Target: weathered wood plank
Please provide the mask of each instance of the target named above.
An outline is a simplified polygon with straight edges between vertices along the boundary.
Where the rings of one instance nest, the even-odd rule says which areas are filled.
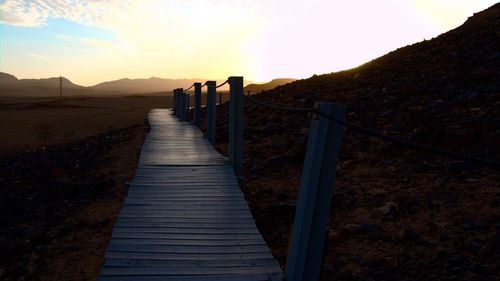
[[[156,222],[153,223],[149,222],[143,222],[139,223],[135,222],[128,222],[118,221],[115,225],[115,227],[128,228],[136,227],[147,228],[176,228],[180,229],[191,228],[214,229],[242,229],[255,228],[255,224],[251,221],[244,223],[240,222],[236,223],[222,223],[218,224],[206,223],[170,223],[160,222],[162,223]]]
[[[100,277],[96,280],[101,281],[267,281],[275,279],[270,279],[269,274],[250,274],[236,275],[221,275],[199,276],[186,275],[182,276],[178,275],[179,276],[108,276]]]
[[[147,253],[168,253],[191,254],[224,254],[228,253],[233,254],[260,253],[269,253],[268,247],[260,245],[240,246],[176,246],[168,245],[170,246],[162,245],[127,245],[117,244],[112,240],[108,246],[108,251],[115,252],[124,252]]]
[[[175,233],[150,233],[128,232],[117,232],[112,234],[112,238],[135,239],[179,239],[181,238],[185,240],[247,240],[258,239],[261,235],[256,233],[250,234],[235,234],[231,233],[227,234],[197,234]]]
[[[114,227],[113,234],[122,232],[131,233],[135,232],[138,233],[151,233],[174,234],[259,234],[258,230],[255,228],[243,228],[221,229],[211,229],[189,228],[174,228],[160,227],[156,228],[150,227]]]
[[[109,267],[133,267],[137,266],[142,267],[154,267],[177,268],[201,268],[218,267],[222,268],[231,267],[241,267],[266,266],[271,266],[276,265],[276,261],[272,258],[266,259],[258,259],[236,260],[227,260],[219,261],[221,260],[197,261],[171,261],[155,260],[133,259],[107,259],[104,266]]]
[[[262,238],[249,239],[241,240],[243,239],[233,240],[191,240],[169,239],[154,239],[150,238],[148,239],[144,238],[140,239],[122,238],[123,239],[116,238],[112,240],[116,243],[114,244],[145,245],[187,246],[239,246],[262,245],[266,245]]]
[[[102,273],[103,276],[156,276],[161,275],[165,276],[188,275],[194,276],[199,275],[203,276],[206,275],[236,274],[255,273],[273,273],[276,269],[275,265],[271,266],[242,267],[233,267],[229,268],[225,267],[197,268],[176,268],[154,267],[104,267]]]
[[[175,223],[173,222],[182,223],[195,223],[218,224],[232,224],[244,222],[250,222],[254,223],[253,218],[243,220],[239,218],[220,219],[216,218],[191,218],[189,219],[173,217],[174,218],[158,218],[142,217],[134,218],[120,217],[119,215],[117,222],[134,222],[139,224],[144,222],[147,223],[149,222],[154,223],[169,223],[167,222]]]

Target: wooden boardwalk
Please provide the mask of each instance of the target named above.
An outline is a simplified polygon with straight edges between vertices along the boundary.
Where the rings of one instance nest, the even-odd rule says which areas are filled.
[[[180,121],[167,109],[154,109],[148,116],[151,130],[146,139],[141,152],[140,162],[134,179],[129,185],[128,195],[119,216],[106,252],[104,265],[97,281],[114,280],[185,281],[246,280],[250,281],[281,280],[283,274],[257,229],[231,166],[211,145],[197,128],[189,123]]]

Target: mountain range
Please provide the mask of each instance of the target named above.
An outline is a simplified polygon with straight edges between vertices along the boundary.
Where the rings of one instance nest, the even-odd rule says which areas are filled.
[[[72,83],[69,79],[62,77],[63,93],[64,96],[99,95],[119,95],[142,94],[147,94],[163,92],[168,92],[175,88],[188,87],[195,82],[205,81],[207,79],[168,79],[153,77],[146,79],[131,79],[127,78],[99,83],[97,85],[86,87]],[[25,96],[59,96],[59,88],[60,78],[56,77],[39,79],[19,79],[13,75],[4,72],[0,72],[0,96],[18,97]],[[268,90],[295,80],[296,79],[275,79],[270,82],[262,84],[249,84],[244,91],[257,91]],[[228,84],[219,89],[222,90],[228,90]],[[223,82],[222,80],[216,82],[219,84]],[[250,81],[245,81],[246,85]]]

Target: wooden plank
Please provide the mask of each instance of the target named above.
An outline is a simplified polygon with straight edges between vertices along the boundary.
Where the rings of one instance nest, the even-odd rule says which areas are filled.
[[[223,205],[209,206],[211,205],[197,205],[187,204],[183,206],[179,205],[173,206],[169,204],[162,204],[164,203],[155,204],[150,202],[148,203],[144,203],[134,204],[126,203],[123,207],[136,206],[140,207],[146,210],[153,210],[161,212],[165,212],[167,211],[172,212],[187,211],[185,212],[194,211],[198,211],[202,212],[208,209],[208,210],[220,212],[225,211],[237,211],[235,212],[243,211],[248,212],[247,207],[241,204],[239,206]]]
[[[177,223],[173,222],[169,223],[161,222],[163,223],[154,222],[156,223],[147,222],[143,222],[139,223],[135,222],[128,222],[118,221],[115,225],[115,227],[125,227],[123,228],[132,227],[155,228],[177,228],[181,229],[188,228],[218,229],[236,229],[243,228],[241,229],[255,228],[255,225],[252,220],[245,223],[223,223],[219,224],[203,223]]]
[[[121,212],[119,216],[124,218],[128,217],[129,218],[171,218],[194,219],[198,218],[201,219],[225,219],[223,220],[232,219],[239,219],[243,218],[248,219],[252,219],[252,217],[245,214],[201,214],[203,215],[197,214],[185,214],[166,212],[162,213],[146,212],[126,212],[128,213]]]
[[[199,275],[203,276],[206,275],[236,274],[257,273],[274,273],[276,268],[273,264],[273,266],[240,267],[233,267],[229,268],[225,267],[197,268],[175,268],[157,267],[104,267],[101,273],[104,276],[156,276],[160,275],[165,276],[188,275],[194,276]]]
[[[228,253],[233,254],[260,253],[270,253],[267,247],[262,245],[240,246],[175,246],[153,245],[126,245],[116,244],[112,240],[108,246],[107,250],[113,252],[125,252],[148,253],[168,253],[191,254],[224,254]]]
[[[186,275],[184,276],[138,276],[104,276],[97,279],[99,281],[263,281],[276,280],[274,279],[270,279],[269,274],[250,274],[236,275],[221,275],[199,276]]]
[[[197,261],[169,261],[155,260],[133,259],[107,259],[104,266],[109,267],[154,267],[177,268],[203,268],[218,267],[222,268],[233,267],[243,267],[266,266],[276,266],[276,261],[272,258],[262,259],[231,260],[225,260],[221,261],[219,260]]]
[[[157,227],[116,227],[113,229],[113,233],[126,233],[151,233],[174,234],[258,234],[259,232],[255,227],[251,228],[234,228],[220,229],[186,228],[179,228]]]
[[[261,235],[256,233],[248,234],[236,234],[232,233],[222,234],[203,234],[171,233],[151,233],[129,232],[113,232],[112,237],[113,239],[117,238],[130,239],[179,239],[181,238],[185,240],[242,240],[249,240],[258,239]]]
[[[211,253],[196,253],[192,254],[170,253],[154,253],[132,252],[121,252],[107,251],[105,255],[105,259],[113,258],[118,259],[145,259],[149,260],[182,261],[218,261],[237,260],[260,259],[266,259],[270,257],[269,253],[262,252],[252,253],[225,253],[221,254]]]
[[[214,218],[191,218],[189,219],[173,217],[171,218],[153,218],[147,217],[131,218],[123,217],[119,216],[117,222],[138,222],[136,223],[143,222],[159,223],[166,222],[191,223],[196,223],[219,224],[232,224],[244,222],[254,222],[253,218],[250,218],[243,220],[240,218],[226,218],[222,219]]]
[[[159,188],[137,187],[133,187],[128,189],[128,196],[143,196],[154,197],[154,199],[158,196],[167,197],[171,195],[180,194],[202,194],[225,195],[242,194],[241,191],[233,186],[229,188],[218,188],[214,189],[210,188],[197,188],[193,187],[182,189],[181,187],[173,188]]]
[[[182,246],[242,246],[257,245],[266,246],[265,242],[261,239],[250,239],[240,240],[242,239],[234,240],[193,240],[171,239],[151,239],[153,238],[146,239],[144,238],[140,239],[124,238],[122,239],[116,238],[112,240],[117,244],[142,245],[159,245]]]

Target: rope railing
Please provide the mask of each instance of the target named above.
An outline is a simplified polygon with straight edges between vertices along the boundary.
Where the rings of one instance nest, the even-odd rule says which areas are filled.
[[[228,160],[232,165],[237,176],[243,176],[243,131],[244,99],[256,104],[277,110],[306,114],[315,114],[311,123],[301,179],[301,190],[316,190],[308,196],[298,196],[290,249],[287,258],[286,272],[287,280],[316,280],[322,267],[321,263],[305,263],[310,258],[318,260],[318,253],[306,251],[304,249],[324,249],[325,245],[326,225],[312,222],[318,218],[326,222],[330,211],[332,193],[336,172],[336,165],[339,153],[343,130],[347,128],[357,133],[390,142],[392,144],[425,151],[433,154],[499,170],[500,162],[471,156],[416,142],[400,137],[390,135],[372,128],[367,128],[345,120],[346,114],[346,107],[338,104],[317,102],[314,107],[296,107],[266,102],[244,94],[243,77],[232,76],[222,83],[216,86],[214,81],[207,81],[199,88],[195,86],[195,101],[194,116],[195,124],[199,125],[199,119],[201,104],[201,87],[209,85],[207,90],[206,123],[206,138],[215,145],[216,89],[229,83],[230,88],[228,134]],[[181,118],[186,118],[186,93],[180,92],[177,88],[177,95],[174,95],[175,113]],[[306,272],[307,278],[302,278],[301,271]]]
[[[373,129],[363,127],[347,121],[337,119],[329,115],[319,111],[311,107],[291,107],[273,104],[261,101],[249,96],[244,96],[249,100],[260,105],[275,109],[293,112],[308,112],[315,113],[329,119],[334,122],[342,125],[355,131],[362,134],[381,139],[403,146],[426,151],[438,155],[454,159],[488,167],[498,169],[500,168],[500,162],[470,156],[435,147],[425,144],[414,142],[407,139],[389,135]]]
[[[193,83],[189,88],[185,89],[184,90],[184,91],[188,91],[192,88],[193,88],[195,84]]]
[[[244,95],[243,95],[245,98],[255,103],[268,107],[272,108],[286,111],[299,112],[313,112],[314,110],[314,108],[310,107],[291,107],[280,105],[273,104],[261,101],[258,100],[250,96]]]
[[[227,80],[221,84],[216,86],[216,88],[219,88],[225,85],[230,81],[228,80]]]

